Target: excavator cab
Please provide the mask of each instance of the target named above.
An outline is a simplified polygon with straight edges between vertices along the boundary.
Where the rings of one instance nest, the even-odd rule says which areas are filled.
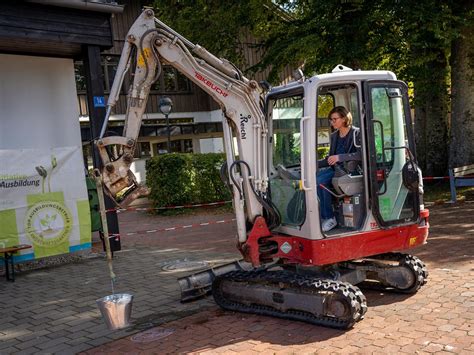
[[[408,166],[416,172],[417,181],[421,181],[416,165],[412,124],[408,102],[408,92],[406,84],[396,80],[394,73],[381,71],[357,72],[342,66],[337,66],[332,73],[316,76],[308,80],[296,82],[273,89],[266,98],[266,110],[270,134],[269,145],[269,188],[272,201],[281,216],[281,224],[277,231],[284,234],[315,240],[344,236],[350,238],[356,234],[416,224],[420,222],[420,191],[403,181]],[[346,162],[336,167],[330,192],[333,196],[333,207],[338,223],[337,227],[326,233],[322,233],[317,192],[317,160],[323,158],[322,153],[329,148],[329,137],[332,132],[327,113],[335,106],[345,106],[353,115],[353,126],[360,128],[360,133],[354,139],[355,145],[361,152],[362,160]],[[377,252],[364,247],[366,256]],[[422,242],[421,238],[414,243]]]

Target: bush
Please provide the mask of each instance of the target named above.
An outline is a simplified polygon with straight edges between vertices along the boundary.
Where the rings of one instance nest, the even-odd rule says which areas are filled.
[[[221,180],[219,173],[220,167],[225,161],[225,155],[219,153],[197,154],[185,154],[178,153],[174,154],[165,154],[154,157],[148,160],[146,166],[147,185],[151,190],[150,198],[158,207],[174,205],[206,203],[231,199],[231,193]]]
[[[328,155],[329,151],[329,147],[318,147],[317,150],[317,160],[325,158]]]

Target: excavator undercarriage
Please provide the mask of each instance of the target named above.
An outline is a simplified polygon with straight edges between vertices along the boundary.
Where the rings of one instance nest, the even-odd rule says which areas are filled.
[[[242,262],[237,262],[228,264],[185,277],[179,279],[182,292],[182,301],[190,301],[203,296],[211,292],[217,304],[223,308],[233,311],[258,314],[302,321],[323,326],[341,329],[347,329],[363,318],[367,310],[366,298],[358,286],[365,288],[404,293],[414,293],[427,282],[428,273],[423,262],[413,255],[398,253],[386,253],[359,260],[335,264],[323,267],[304,267],[297,265],[274,264],[254,269]]]

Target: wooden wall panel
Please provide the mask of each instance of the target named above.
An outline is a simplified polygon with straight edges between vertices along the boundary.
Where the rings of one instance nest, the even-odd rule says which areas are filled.
[[[113,31],[113,47],[109,50],[104,52],[104,54],[120,55],[123,47],[126,35],[129,29],[138,17],[142,10],[140,3],[140,1],[132,0],[123,1],[124,9],[123,13],[117,14],[113,14],[111,20],[112,27]]]
[[[112,33],[110,25],[110,14],[50,6],[19,2],[14,4],[10,2],[1,2],[0,7],[0,42],[2,51],[35,54],[49,54],[59,56],[79,56],[81,52],[81,45],[96,45],[104,48],[112,46]]]

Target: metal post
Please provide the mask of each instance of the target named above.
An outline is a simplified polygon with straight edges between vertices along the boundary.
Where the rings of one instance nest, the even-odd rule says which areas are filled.
[[[167,114],[164,116],[166,117],[167,133],[167,153],[171,153],[171,145],[170,130],[169,119],[169,115]]]
[[[159,101],[159,108],[162,114],[165,115],[167,131],[167,153],[171,153],[171,141],[170,134],[171,136],[169,121],[169,113],[171,112],[173,104],[172,100],[168,97],[162,97]]]
[[[91,130],[91,136],[93,140],[100,136],[105,118],[107,114],[105,102],[104,88],[102,78],[102,70],[100,58],[100,48],[97,46],[83,46],[83,55],[86,83],[89,119]],[[110,211],[107,215],[107,225],[109,233],[115,235],[113,247],[114,252],[121,249],[119,234],[119,227],[117,215],[115,211]],[[102,169],[102,163],[94,143],[91,143],[93,155],[93,164],[94,168]],[[113,209],[115,204],[108,195],[104,195],[106,209]]]

